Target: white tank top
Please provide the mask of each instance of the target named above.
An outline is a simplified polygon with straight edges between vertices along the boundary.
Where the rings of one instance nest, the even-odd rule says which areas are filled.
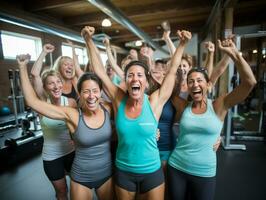
[[[74,147],[73,142],[72,142],[70,137],[70,133],[64,121],[51,119],[44,116],[40,119],[40,122],[43,133],[44,141],[42,154],[43,160],[48,161],[54,160],[70,153],[74,151]],[[61,106],[68,106],[68,99],[67,97],[61,96]],[[46,101],[50,103],[50,100]]]

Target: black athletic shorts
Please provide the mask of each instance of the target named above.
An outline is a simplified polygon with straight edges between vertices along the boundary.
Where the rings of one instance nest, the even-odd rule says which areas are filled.
[[[145,193],[160,185],[165,182],[164,181],[164,174],[162,168],[160,168],[156,171],[151,173],[144,174],[140,174],[128,172],[116,168],[115,173],[115,184],[120,187],[128,191],[132,192]]]
[[[109,177],[106,177],[100,180],[91,182],[82,182],[76,181],[72,179],[73,181],[78,183],[91,189],[97,189],[103,185],[107,180],[110,180],[108,179],[112,177],[111,176],[107,176]]]
[[[43,165],[45,173],[49,179],[51,181],[55,181],[61,179],[65,176],[65,172],[70,172],[71,168],[74,158],[75,153],[74,151],[64,156],[54,160],[48,161],[44,161],[43,159]]]

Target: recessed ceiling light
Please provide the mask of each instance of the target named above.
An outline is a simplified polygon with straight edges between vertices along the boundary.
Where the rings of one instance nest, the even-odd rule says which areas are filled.
[[[142,45],[142,41],[138,40],[135,42],[135,46],[141,46]]]
[[[102,21],[102,25],[101,23],[102,27],[110,27],[112,25],[110,20],[106,18]]]

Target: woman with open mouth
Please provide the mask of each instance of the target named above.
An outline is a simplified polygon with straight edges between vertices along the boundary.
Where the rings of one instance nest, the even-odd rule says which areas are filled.
[[[42,155],[44,171],[46,175],[51,182],[55,190],[56,194],[56,198],[60,200],[67,199],[67,194],[68,192],[66,178],[66,174],[70,172],[74,157],[74,146],[71,139],[68,129],[64,121],[54,120],[41,115],[39,115],[40,119],[40,124],[42,129],[44,141],[42,151]],[[43,48],[41,53],[31,69],[32,81],[35,91],[38,97],[42,100],[51,104],[59,106],[65,106],[76,107],[76,101],[72,99],[62,96],[63,81],[58,71],[52,70],[44,70],[41,75],[43,61],[46,55],[54,51],[54,46],[50,44],[45,44]]]
[[[168,161],[168,178],[170,199],[175,199],[184,200],[188,191],[191,199],[204,200],[210,200],[214,199],[215,188],[216,164],[216,154],[213,150],[213,145],[219,136],[222,129],[224,120],[228,110],[245,99],[255,85],[256,81],[250,67],[240,54],[231,38],[218,42],[220,50],[227,54],[235,63],[241,79],[241,83],[231,92],[221,96],[213,100],[207,99],[208,87],[210,83],[208,75],[204,68],[194,68],[189,71],[187,77],[188,92],[192,99],[192,102],[177,97],[177,112],[181,115],[179,138],[176,146]]]
[[[83,73],[79,65],[77,55],[76,55],[74,46],[72,42],[68,41],[69,44],[72,48],[73,56],[73,60],[71,57],[67,56],[61,56],[57,58],[52,68],[60,73],[61,76],[63,80],[63,96],[74,99],[74,100],[78,100],[78,94],[77,87],[76,89],[78,79]]]
[[[75,146],[75,155],[71,170],[71,182],[70,191],[71,199],[75,200],[86,199],[93,199],[93,189],[95,189],[98,198],[104,200],[110,200],[113,198],[112,169],[112,162],[111,158],[110,145],[112,133],[111,124],[111,115],[112,109],[111,104],[101,100],[101,94],[102,84],[100,79],[94,73],[84,73],[79,79],[77,87],[80,96],[79,105],[79,109],[65,106],[57,106],[46,102],[39,99],[32,88],[27,72],[27,67],[30,57],[29,55],[19,55],[17,59],[19,66],[22,90],[28,106],[42,115],[48,118],[64,122],[72,135]],[[55,95],[58,92],[54,91]]]
[[[92,36],[95,31],[93,27],[85,26],[81,33],[86,43],[94,72],[98,75],[103,82],[104,88],[112,101],[115,115],[115,123],[118,136],[118,145],[115,164],[115,186],[118,199],[125,200],[123,199],[131,200],[135,199],[136,193],[140,193],[141,199],[159,200],[164,199],[164,178],[158,149],[156,141],[156,133],[159,119],[164,105],[170,97],[174,86],[177,69],[180,63],[182,54],[187,43],[191,38],[191,33],[187,31],[178,31],[180,42],[172,59],[171,67],[160,88],[148,96],[144,93],[148,85],[148,80],[149,74],[147,65],[139,61],[131,61],[125,68],[125,80],[127,88],[127,92],[125,92],[113,84],[105,72],[104,67],[100,59],[98,50],[93,41]]]

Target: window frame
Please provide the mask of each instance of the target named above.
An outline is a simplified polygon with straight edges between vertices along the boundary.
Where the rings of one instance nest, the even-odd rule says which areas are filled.
[[[5,56],[5,53],[3,43],[3,38],[2,40],[3,35],[15,37],[23,39],[28,39],[33,40],[35,45],[35,50],[34,48],[36,59],[31,59],[31,61],[36,61],[38,58],[42,50],[42,39],[39,37],[34,36],[30,35],[28,35],[21,33],[13,32],[11,31],[1,30],[0,38],[1,40],[1,55],[4,60],[16,60],[16,55],[12,56]],[[25,53],[27,53],[26,51]]]
[[[76,54],[78,57],[79,59],[79,55],[77,53],[76,49],[78,49],[82,50],[83,54],[82,57],[83,63],[81,63],[79,62],[80,65],[87,65],[87,63],[89,59],[87,54],[87,50],[86,47],[81,46],[77,45],[74,45]],[[61,47],[61,52],[62,56],[70,56],[68,55],[63,55],[63,46],[65,46],[71,48],[73,48],[68,43],[64,42],[62,42]],[[71,56],[69,57],[73,58],[72,51],[72,49],[71,50]]]

